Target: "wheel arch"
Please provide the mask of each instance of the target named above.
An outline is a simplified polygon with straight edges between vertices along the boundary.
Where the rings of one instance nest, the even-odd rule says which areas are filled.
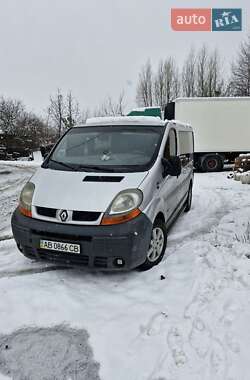
[[[163,221],[161,222],[165,223],[165,217],[163,213],[162,212],[158,212],[158,213],[155,218],[154,223],[158,220]]]

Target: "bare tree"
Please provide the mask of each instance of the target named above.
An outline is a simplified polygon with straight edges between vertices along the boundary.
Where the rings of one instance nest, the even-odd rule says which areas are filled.
[[[166,95],[166,99],[165,99],[167,103],[174,98],[178,96],[178,71],[175,65],[174,59],[170,57],[170,58],[166,60],[164,64],[165,78]]]
[[[91,113],[89,109],[84,109],[86,110],[83,110],[80,112],[79,121],[78,120],[79,124],[85,124],[87,120],[91,115]]]
[[[63,126],[63,122],[65,110],[65,107],[64,98],[62,94],[60,89],[58,89],[56,95],[50,97],[50,104],[48,110],[49,120],[53,123],[57,130],[58,137],[60,137],[62,133]]]
[[[250,96],[250,34],[247,39],[241,43],[241,44],[236,61],[232,65],[231,72],[230,89],[230,93],[235,96]]]
[[[117,115],[124,116],[125,114],[125,94],[124,89],[119,95],[118,100],[116,104],[116,109]]]
[[[162,59],[159,63],[157,72],[154,78],[154,103],[162,107],[171,100],[179,96],[180,89],[180,85],[178,69],[174,59],[171,57],[164,61]]]
[[[162,60],[160,60],[157,72],[154,78],[154,93],[155,103],[160,106],[162,107],[166,102],[166,87],[165,68],[164,61]]]
[[[209,55],[207,47],[204,44],[201,49],[199,51],[197,55],[197,61],[196,68],[197,72],[196,83],[196,89],[197,96],[204,97],[208,96],[208,89],[207,76],[209,64]]]
[[[178,65],[174,66],[173,77],[172,87],[172,91],[171,91],[169,100],[171,101],[171,100],[175,99],[180,96],[181,90],[180,75],[179,70],[177,66]]]
[[[122,91],[119,96],[117,101],[113,101],[113,99],[109,96],[94,112],[94,116],[100,117],[101,116],[124,116],[125,112],[125,106],[124,102],[125,96],[124,91]]]
[[[196,93],[196,58],[194,49],[192,48],[189,53],[186,60],[185,60],[182,71],[182,92],[184,97],[194,97]]]
[[[221,96],[225,95],[226,91],[225,79],[223,77],[223,69],[219,55],[217,50],[210,52],[204,44],[196,55],[194,49],[191,49],[187,58],[184,64],[182,72],[182,92],[184,96],[189,97],[197,96],[204,97],[208,97]]]
[[[75,124],[79,123],[81,119],[81,115],[78,101],[72,96],[72,92],[70,90],[67,95],[67,96],[64,108],[64,113],[63,122],[66,128],[72,128]]]
[[[152,69],[151,62],[148,60],[146,64],[142,67],[140,74],[139,72],[139,77],[137,86],[136,95],[136,101],[139,106],[143,106],[147,107],[153,105],[153,74]]]
[[[217,50],[216,50],[210,54],[208,62],[207,77],[207,92],[208,90],[207,96],[212,97],[217,96],[221,96],[225,95],[226,89],[225,83],[225,79],[223,77],[222,71],[223,69],[219,55]]]

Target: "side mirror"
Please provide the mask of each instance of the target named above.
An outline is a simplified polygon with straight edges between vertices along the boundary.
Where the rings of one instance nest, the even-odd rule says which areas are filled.
[[[48,153],[46,153],[42,156],[43,162],[45,162],[48,156]]]
[[[181,165],[181,161],[179,157],[177,156],[173,156],[168,159],[164,158],[162,158],[163,172],[163,177],[165,178],[167,175],[174,176],[178,177],[181,173],[182,166]]]

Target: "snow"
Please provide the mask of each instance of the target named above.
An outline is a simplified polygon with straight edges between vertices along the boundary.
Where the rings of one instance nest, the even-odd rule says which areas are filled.
[[[35,163],[41,164],[43,160],[43,158],[40,150],[38,151],[34,151],[33,154],[33,159]]]
[[[250,171],[246,171],[248,172],[245,172],[241,174],[241,178],[240,179],[242,184],[250,184]]]
[[[192,126],[190,124],[181,122],[181,121],[173,119],[172,121],[171,119],[171,123],[173,123],[183,127],[186,129],[192,130]]]
[[[160,109],[162,108],[159,106],[148,106],[146,107],[140,107],[134,108],[133,107],[132,112],[143,112],[147,110],[151,110]]]
[[[0,161],[0,241],[4,239],[10,238],[12,235],[10,225],[10,221],[11,215],[16,206],[21,190],[24,185],[40,165],[31,161]]]
[[[189,213],[181,216],[170,232],[164,262],[147,272],[105,273],[60,268],[53,264],[35,263],[25,258],[17,251],[13,239],[0,241],[0,335],[13,334],[23,328],[55,328],[60,325],[67,325],[74,329],[89,332],[88,342],[93,351],[94,360],[100,364],[99,376],[104,380],[248,380],[250,367],[249,358],[250,332],[249,326],[250,314],[250,262],[247,257],[250,253],[250,204],[249,187],[228,179],[225,173],[195,174],[193,207]],[[6,201],[5,209],[12,209],[21,186],[35,169],[31,167],[16,167],[11,164],[0,168],[12,172],[7,175],[0,175],[0,192]],[[9,215],[0,220],[0,230],[8,231]],[[46,356],[43,350],[43,359],[46,364]],[[1,380],[7,380],[4,372]]]
[[[41,379],[74,379],[78,378],[82,380],[101,380],[98,374],[99,370],[99,364],[93,361],[93,353],[88,343],[89,334],[84,330],[81,331],[72,329],[67,326],[58,326],[51,328],[43,328],[27,327],[14,332],[13,335],[1,336],[1,344],[3,349],[0,352],[0,361],[5,373],[11,373],[15,380],[31,379],[38,379],[38,373]],[[29,366],[26,365],[29,361]]]
[[[36,169],[39,165],[34,163],[31,161],[0,161],[0,241],[4,239],[11,238],[12,234],[10,225],[10,221],[11,215],[15,208],[22,188],[32,175]]]
[[[1,170],[1,169],[6,167],[6,166],[10,167],[10,166],[19,168],[23,167],[24,168],[28,167],[32,168],[36,168],[40,166],[41,166],[42,161],[37,162],[31,161],[12,161],[0,160],[0,172]]]
[[[239,168],[238,171],[233,172],[235,173],[230,173],[228,176],[229,179],[233,179],[232,178],[237,181],[241,181],[242,184],[250,184],[250,171],[243,172],[243,168]]]
[[[91,118],[87,119],[86,123],[87,127],[89,125],[128,125],[132,124],[137,125],[160,125],[164,126],[165,124],[161,119],[157,117],[147,116],[123,116],[119,117],[99,117]]]
[[[10,378],[1,374],[0,375],[0,380],[9,380]]]

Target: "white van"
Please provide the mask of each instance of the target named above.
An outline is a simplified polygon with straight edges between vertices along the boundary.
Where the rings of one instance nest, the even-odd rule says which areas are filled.
[[[80,265],[106,270],[127,270],[137,267],[148,269],[162,261],[166,246],[168,229],[182,209],[189,211],[192,199],[193,173],[193,134],[191,126],[174,121],[164,121],[155,117],[119,117],[117,118],[100,118],[90,119],[85,125],[69,129],[46,158],[41,167],[24,187],[21,194],[19,205],[12,216],[12,230],[19,250],[26,256],[33,259],[55,261],[63,264]]]

